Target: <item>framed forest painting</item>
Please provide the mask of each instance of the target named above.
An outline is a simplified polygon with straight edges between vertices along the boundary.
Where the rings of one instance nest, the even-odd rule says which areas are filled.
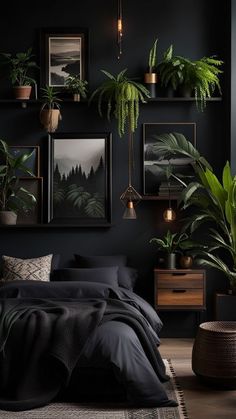
[[[110,224],[111,218],[111,133],[54,133],[49,135],[49,142],[48,165],[49,169],[48,202],[48,222],[60,225],[91,226],[105,226]]]

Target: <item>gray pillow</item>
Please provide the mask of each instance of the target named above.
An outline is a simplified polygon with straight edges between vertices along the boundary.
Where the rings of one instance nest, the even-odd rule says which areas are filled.
[[[132,291],[136,283],[138,277],[138,273],[137,269],[130,267],[119,267],[118,270],[118,283],[120,287],[123,287]]]
[[[54,271],[52,279],[54,281],[81,281],[99,283],[104,283],[117,288],[118,286],[118,269],[117,265],[112,267],[92,268],[64,268]]]
[[[118,266],[118,267],[127,265],[127,256],[125,255],[104,255],[86,256],[75,254],[75,258],[79,268],[90,268],[107,267]]]

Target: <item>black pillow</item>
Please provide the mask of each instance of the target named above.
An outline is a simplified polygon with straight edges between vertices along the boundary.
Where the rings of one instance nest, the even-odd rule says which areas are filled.
[[[85,256],[77,254],[74,254],[75,258],[79,268],[96,268],[101,267],[126,266],[127,264],[127,256],[123,255],[105,255],[99,256],[101,255],[91,256]]]
[[[112,267],[92,268],[64,268],[54,271],[53,275],[52,280],[57,281],[84,281],[91,282],[104,283],[117,288],[118,286],[118,269],[117,265]]]
[[[51,265],[51,271],[55,271],[54,270],[59,268],[60,256],[59,254],[53,254]]]
[[[130,290],[133,290],[134,287],[138,277],[138,270],[130,267],[119,267],[118,272],[118,283],[120,287],[123,287]]]

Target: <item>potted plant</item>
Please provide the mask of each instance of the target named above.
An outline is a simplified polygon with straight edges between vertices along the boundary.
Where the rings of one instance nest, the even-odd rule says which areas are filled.
[[[217,177],[209,163],[187,139],[181,134],[167,134],[164,136],[159,136],[156,148],[161,153],[161,158],[172,157],[176,155],[182,155],[190,157],[196,176],[196,180],[192,182],[188,183],[174,174],[175,179],[178,179],[184,187],[181,198],[183,203],[182,209],[192,208],[192,215],[184,219],[184,223],[185,227],[190,229],[191,234],[192,233],[206,223],[208,223],[207,236],[204,240],[205,249],[196,249],[197,263],[203,265],[220,270],[228,279],[231,292],[236,294],[236,176],[232,175],[229,162],[226,162],[222,174],[222,180]]]
[[[59,121],[60,120],[62,119],[60,110],[60,106],[59,102],[62,100],[57,96],[58,92],[54,90],[55,89],[51,86],[47,85],[46,86],[45,88],[41,88],[42,94],[43,92],[42,97],[43,103],[41,107],[40,114],[40,121],[44,127],[44,129],[48,132],[55,132],[58,127]]]
[[[65,80],[65,84],[68,91],[73,94],[74,101],[80,101],[81,97],[84,99],[86,99],[87,95],[87,88],[88,82],[85,80],[80,79],[80,76],[78,75],[69,75]]]
[[[223,64],[223,60],[219,60],[214,56],[204,57],[197,60],[193,60],[180,56],[173,56],[173,46],[171,45],[158,67],[158,71],[160,76],[161,85],[165,87],[171,86],[175,92],[178,88],[179,95],[186,97],[190,97],[194,95],[198,110],[203,110],[206,106],[206,99],[211,97],[217,88],[220,95],[221,93],[221,89],[219,76],[222,72],[219,67]]]
[[[149,52],[148,61],[148,67],[147,71],[144,75],[144,82],[146,86],[149,91],[152,98],[156,97],[156,93],[157,75],[157,48],[158,38],[156,38],[152,47]]]
[[[32,59],[34,56],[32,53],[32,48],[30,48],[25,52],[19,52],[14,56],[11,54],[6,53],[2,53],[1,55],[3,59],[3,63],[9,67],[9,77],[14,89],[15,97],[16,99],[27,100],[30,98],[31,93],[32,89],[32,85],[35,85],[35,79],[29,75],[32,70],[38,68],[36,62]]]
[[[98,95],[98,109],[100,116],[103,116],[102,105],[103,100],[106,104],[108,121],[110,118],[112,113],[117,121],[119,137],[122,137],[125,133],[127,127],[130,134],[133,133],[137,127],[137,123],[139,115],[139,102],[145,103],[146,99],[150,97],[148,90],[142,84],[131,79],[126,76],[127,69],[125,69],[115,76],[104,70],[100,70],[108,77],[92,94],[89,100],[89,104]]]
[[[26,161],[31,157],[32,153],[25,153],[15,158],[10,152],[7,143],[0,139],[0,152],[1,160],[3,163],[0,167],[0,224],[16,224],[18,211],[26,211],[32,207],[36,202],[36,197],[28,191],[26,189],[19,186],[19,179],[16,173],[19,170],[33,177],[33,173],[25,166]]]
[[[162,250],[164,253],[165,268],[168,269],[176,269],[176,256],[179,251],[179,247],[181,246],[181,242],[186,240],[189,236],[187,234],[183,232],[179,233],[172,233],[169,229],[166,234],[163,238],[158,238],[154,237],[148,242],[156,245],[158,250]]]

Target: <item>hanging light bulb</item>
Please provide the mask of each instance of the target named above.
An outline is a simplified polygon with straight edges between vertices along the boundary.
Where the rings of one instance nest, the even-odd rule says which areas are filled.
[[[165,222],[173,222],[176,218],[176,214],[174,210],[170,207],[166,209],[163,214],[163,218]]]
[[[123,215],[123,219],[135,219],[137,218],[136,213],[134,208],[134,204],[133,201],[128,201],[126,207],[126,208]]]
[[[119,50],[118,53],[118,58],[119,60],[122,54],[122,46],[123,28],[123,23],[122,6],[122,0],[118,0],[118,6],[117,23],[117,41]]]
[[[172,208],[171,206],[170,191],[170,184],[168,181],[168,191],[169,195],[168,200],[169,202],[168,207],[163,213],[163,217],[164,221],[169,223],[175,221],[176,217],[176,213],[175,212]]]

